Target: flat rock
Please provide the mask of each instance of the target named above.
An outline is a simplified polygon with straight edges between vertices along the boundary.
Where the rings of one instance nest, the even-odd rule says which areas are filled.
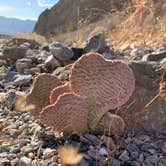
[[[23,58],[26,56],[26,49],[25,48],[17,47],[8,47],[4,48],[2,56],[0,56],[0,59],[7,60],[15,60]]]

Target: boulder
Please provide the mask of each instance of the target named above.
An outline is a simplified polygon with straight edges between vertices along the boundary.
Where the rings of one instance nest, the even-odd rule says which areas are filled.
[[[25,48],[17,47],[8,47],[4,48],[2,55],[1,54],[0,59],[10,61],[10,60],[13,61],[15,60],[24,58],[26,55],[26,49]]]
[[[164,71],[164,65],[162,65],[156,62],[142,62],[138,61],[136,62],[130,62],[129,64],[133,71],[136,79],[136,83],[135,90],[132,96],[128,102],[121,108],[119,113],[124,119],[129,129],[133,129],[137,131],[141,131],[159,133],[165,130],[166,130],[166,94],[164,91],[165,90],[163,85],[163,92],[160,96],[155,99],[155,97],[158,93],[160,88],[161,75],[163,75]],[[166,84],[166,76],[164,76],[162,85]]]
[[[104,33],[100,32],[97,33],[86,41],[85,40],[84,47],[84,52],[87,53],[92,51],[100,53],[103,53],[105,51],[106,43]]]
[[[71,49],[72,48],[67,47],[63,44],[58,42],[54,42],[49,45],[49,49],[52,54],[55,58],[61,62],[71,61],[73,57],[73,53]]]
[[[56,68],[61,66],[57,59],[52,56],[54,55],[50,55],[46,60],[45,63],[44,63],[46,68],[50,71],[52,71],[56,69]]]

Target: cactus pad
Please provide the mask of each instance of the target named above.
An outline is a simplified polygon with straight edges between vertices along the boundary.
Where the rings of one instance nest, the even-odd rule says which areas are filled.
[[[87,112],[85,100],[79,96],[73,93],[65,93],[62,95],[60,95],[54,104],[49,106],[45,107],[40,114],[40,118],[42,122],[48,126],[49,126],[53,127],[56,131],[65,133],[65,134],[69,133],[71,134],[72,132],[81,133],[87,131]]]
[[[55,88],[51,91],[50,98],[50,104],[54,104],[56,101],[59,95],[62,95],[63,93],[67,93],[71,91],[70,88],[70,84],[68,83],[64,84],[66,85],[62,85]]]
[[[134,76],[132,71],[128,66],[128,65],[123,62],[119,60],[105,60],[100,54],[94,53],[90,53],[83,56],[77,61],[76,61],[72,67],[70,78],[71,86],[72,91],[77,94],[81,96],[86,96],[88,100],[89,106],[90,108],[93,104],[96,108],[100,108],[98,112],[90,111],[94,114],[96,114],[97,119],[95,120],[99,121],[104,114],[105,113],[110,109],[114,109],[119,107],[126,103],[129,98],[132,94],[133,90],[134,90],[135,82]]]
[[[100,124],[103,128],[105,133],[105,135],[114,136],[118,137],[119,136],[123,134],[125,129],[125,125],[124,121],[120,116],[113,114],[109,112],[108,112],[105,114],[104,115],[100,123]]]
[[[29,94],[26,97],[26,103],[29,104],[33,104],[35,107],[35,109],[30,110],[30,112],[33,116],[38,117],[38,116],[42,109],[43,108],[49,104],[49,98],[51,90],[56,87],[61,85],[61,84],[60,80],[56,77],[50,74],[40,74],[40,75],[36,77],[31,90]]]

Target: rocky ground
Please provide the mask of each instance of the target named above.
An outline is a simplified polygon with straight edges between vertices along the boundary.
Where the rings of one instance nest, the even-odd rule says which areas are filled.
[[[99,33],[94,36],[85,42],[85,48],[71,48],[67,47],[61,43],[52,43],[46,46],[41,46],[37,43],[33,41],[20,39],[6,39],[0,46],[0,165],[5,166],[49,166],[54,166],[60,163],[57,152],[57,148],[61,145],[68,144],[78,148],[83,155],[83,158],[77,166],[103,166],[107,165],[114,166],[125,166],[129,165],[134,166],[166,166],[166,132],[165,123],[166,117],[165,108],[166,104],[165,91],[165,77],[162,83],[164,84],[162,93],[164,92],[158,101],[154,104],[152,108],[157,110],[157,112],[150,112],[149,119],[144,120],[147,114],[138,119],[140,124],[142,122],[146,126],[137,126],[138,131],[128,127],[125,134],[117,141],[110,137],[90,134],[85,134],[80,138],[75,135],[63,138],[56,137],[56,133],[50,128],[45,127],[40,121],[34,120],[32,116],[27,112],[19,112],[15,106],[15,102],[18,97],[24,95],[28,92],[35,77],[40,73],[52,73],[60,78],[64,82],[68,80],[71,64],[83,54],[92,51],[101,52],[106,59],[121,59],[128,61],[134,72],[136,77],[136,90],[135,94],[137,98],[141,98],[144,104],[148,101],[148,97],[155,94],[160,86],[160,77],[165,68],[166,62],[166,48],[161,46],[153,49],[141,47],[136,42],[129,46],[123,46],[123,50],[128,50],[131,56],[126,56],[121,52],[117,52],[107,41],[102,33]],[[145,92],[145,99],[137,95],[137,91],[141,92]],[[133,115],[130,121],[124,116],[128,126],[131,126]],[[135,108],[140,99],[139,99],[134,106]],[[126,114],[130,114],[130,108]],[[153,87],[151,84],[154,80]],[[162,116],[156,117],[160,114]]]

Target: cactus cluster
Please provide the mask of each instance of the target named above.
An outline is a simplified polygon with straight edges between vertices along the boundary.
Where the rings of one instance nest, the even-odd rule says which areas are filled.
[[[54,76],[50,74],[42,74],[37,77],[33,84],[33,88],[32,89],[26,98],[28,104],[34,104],[36,108],[30,111],[32,115],[39,118],[42,122],[48,126],[53,127],[57,132],[72,133],[97,132],[97,133],[105,131],[107,135],[112,135],[117,136],[122,134],[124,130],[125,126],[123,119],[119,116],[108,112],[109,110],[118,108],[127,102],[129,98],[132,94],[134,89],[135,83],[135,79],[132,70],[123,62],[119,60],[107,60],[103,58],[101,54],[95,53],[90,53],[84,55],[73,64],[72,67],[68,82],[64,85]]]

